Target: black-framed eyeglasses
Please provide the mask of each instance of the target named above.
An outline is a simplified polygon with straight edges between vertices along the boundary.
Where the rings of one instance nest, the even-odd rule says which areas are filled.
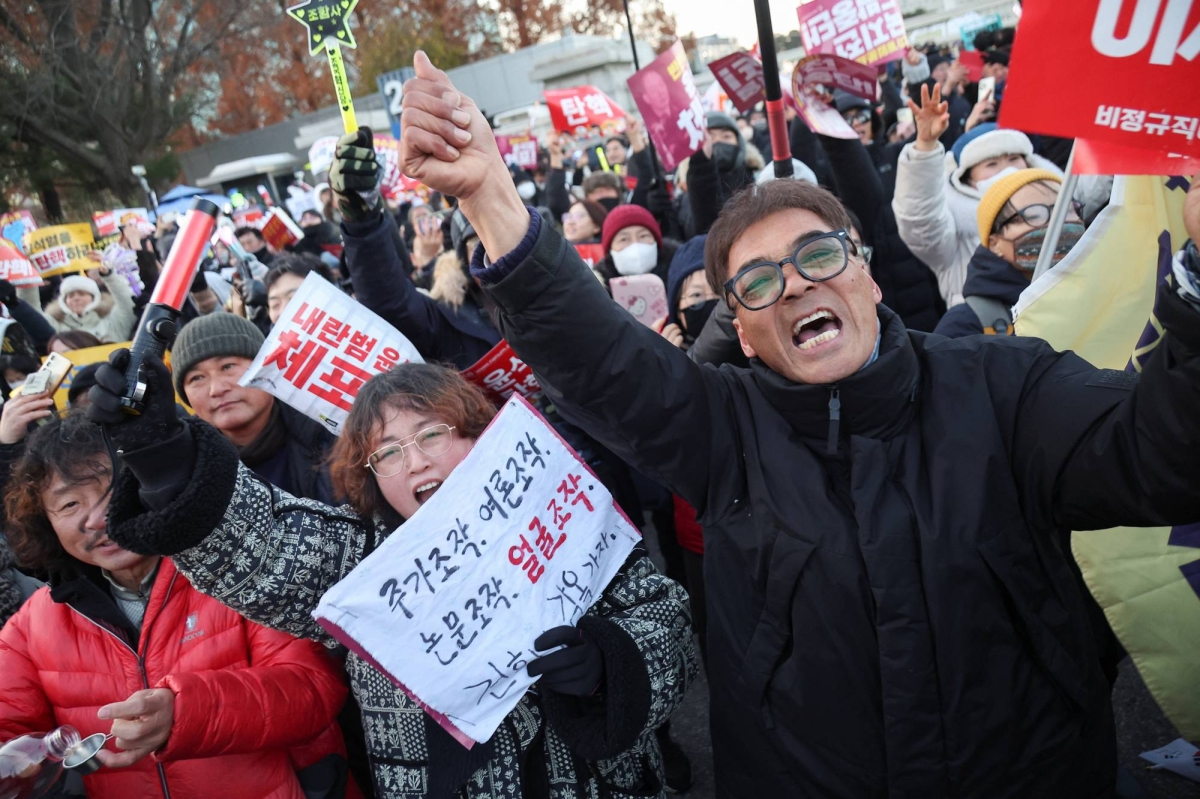
[[[783,294],[786,284],[783,265],[790,263],[801,276],[814,283],[824,282],[839,276],[847,267],[852,246],[856,255],[858,251],[845,228],[808,238],[800,244],[791,256],[779,262],[759,261],[747,265],[723,285],[724,290],[748,310],[760,310],[774,304]]]
[[[1018,210],[1014,213],[995,224],[992,232],[997,233],[1019,218],[1032,228],[1039,228],[1044,227],[1048,224],[1053,211],[1053,205],[1041,204],[1040,203],[1027,206]],[[1081,216],[1083,204],[1077,201],[1072,201],[1071,205],[1077,216]]]
[[[371,453],[364,468],[368,468],[378,477],[384,478],[393,476],[403,471],[407,458],[406,449],[410,446],[414,446],[429,457],[438,457],[446,453],[453,442],[452,433],[456,428],[443,423],[426,428],[404,440],[388,444]]]

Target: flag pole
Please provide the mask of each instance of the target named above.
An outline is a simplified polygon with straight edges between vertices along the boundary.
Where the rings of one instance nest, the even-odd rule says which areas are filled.
[[[775,178],[789,178],[793,176],[793,172],[786,115],[783,103],[770,9],[768,0],[754,0],[759,42],[764,75],[766,107],[774,165]]]
[[[655,147],[647,129],[644,133],[654,175],[654,179],[651,188],[656,188],[664,183],[664,178]],[[633,30],[628,0],[622,0],[623,9],[625,14],[630,42],[635,73],[641,71],[640,62],[636,47],[636,41]]]
[[[1044,241],[1032,279],[1035,281],[1049,270],[1053,263],[1053,256],[1056,250],[1067,213],[1071,206],[1075,189],[1078,182],[1078,175],[1073,174],[1073,165],[1076,151],[1074,143],[1066,166],[1066,173],[1048,222]]]

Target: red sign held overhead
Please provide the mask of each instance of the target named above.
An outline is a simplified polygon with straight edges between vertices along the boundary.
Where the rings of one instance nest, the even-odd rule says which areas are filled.
[[[807,54],[833,54],[869,65],[882,64],[902,58],[909,46],[902,13],[896,0],[809,0],[798,7],[799,29]]]
[[[618,131],[619,121],[627,115],[617,104],[602,91],[594,86],[580,86],[558,90],[545,90],[543,94],[549,109],[555,131],[568,133],[573,135],[582,130],[587,131],[594,125],[598,125],[606,135]]]
[[[739,112],[746,113],[765,98],[765,87],[762,64],[750,54],[743,52],[738,52],[714,61],[708,64],[715,78]]]
[[[1147,156],[1142,174],[1156,174],[1164,154],[1200,158],[1200,3],[1176,0],[1164,4],[1159,0],[1089,0],[1065,4],[1056,0],[1027,0],[1012,55],[999,124],[1035,133],[1087,139],[1097,144],[1123,147],[1129,156],[1138,149]],[[1070,91],[1056,90],[1046,79],[1047,75],[1075,74]],[[1134,167],[1124,155],[1118,160],[1122,170]]]

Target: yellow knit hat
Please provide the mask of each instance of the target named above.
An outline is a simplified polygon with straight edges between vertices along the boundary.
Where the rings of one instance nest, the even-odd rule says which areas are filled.
[[[1060,175],[1045,169],[1023,169],[1002,178],[990,187],[981,199],[977,211],[978,229],[982,244],[987,247],[993,226],[1002,208],[1019,189],[1031,183],[1041,181],[1052,181],[1060,184],[1064,181]]]

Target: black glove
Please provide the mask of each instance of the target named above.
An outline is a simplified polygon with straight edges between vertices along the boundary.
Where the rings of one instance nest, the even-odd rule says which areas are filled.
[[[18,303],[16,288],[6,280],[0,279],[0,303],[11,308]]]
[[[147,387],[143,400],[144,406],[141,415],[132,415],[125,412],[120,401],[125,392],[125,374],[130,358],[130,350],[122,348],[111,353],[108,363],[101,366],[95,374],[96,384],[89,391],[88,396],[91,403],[87,411],[88,418],[95,423],[102,425],[114,445],[120,452],[133,452],[175,438],[184,428],[177,414],[170,372],[160,359],[151,355],[143,361],[142,378]]]
[[[665,186],[661,185],[647,192],[646,199],[646,207],[656,219],[660,219],[668,218],[673,211],[672,201],[668,190]]]
[[[379,183],[382,173],[373,145],[373,135],[371,129],[364,126],[356,132],[343,135],[337,142],[334,160],[329,173],[329,182],[343,219],[354,222],[361,222],[382,211],[382,200],[379,190]]]
[[[240,296],[244,304],[248,307],[265,307],[268,303],[267,291],[263,282],[259,280],[252,280],[250,281],[242,281],[237,287]]]
[[[566,648],[538,658],[528,663],[527,672],[531,677],[541,675],[540,685],[562,694],[581,696],[590,696],[601,686],[605,671],[602,650],[590,635],[583,630],[572,626],[560,626],[545,632],[534,641],[534,648],[539,651],[562,646]]]

